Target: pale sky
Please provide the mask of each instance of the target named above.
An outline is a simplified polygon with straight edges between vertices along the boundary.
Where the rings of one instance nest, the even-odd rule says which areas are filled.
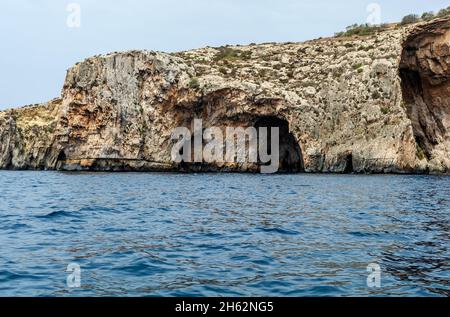
[[[67,69],[77,62],[96,54],[135,49],[145,49],[171,52],[209,46],[219,46],[227,44],[243,44],[267,42],[294,42],[329,36],[353,23],[365,23],[368,17],[367,6],[371,3],[377,3],[381,9],[381,22],[399,21],[406,14],[433,11],[450,6],[450,0],[380,0],[376,1],[352,0],[159,0],[1,0],[0,7],[0,109],[47,101],[60,95],[61,90]],[[81,10],[80,28],[71,28],[66,24],[70,14],[66,7],[71,3],[76,3]]]

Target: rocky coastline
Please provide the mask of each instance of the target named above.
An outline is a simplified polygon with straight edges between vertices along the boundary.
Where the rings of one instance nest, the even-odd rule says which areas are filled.
[[[282,145],[287,153],[296,153],[293,171],[313,173],[403,173],[448,174],[450,170],[450,18],[441,18],[406,26],[396,25],[371,35],[327,38],[298,43],[271,43],[243,46],[212,47],[171,54],[147,51],[131,51],[91,57],[69,69],[60,97],[49,102],[0,112],[0,169],[23,170],[104,171],[255,172],[255,167],[248,163],[176,164],[171,160],[172,130],[180,126],[189,127],[195,118],[202,119],[205,127],[216,126],[223,128],[231,126],[252,127],[264,122],[268,125],[285,128]]]

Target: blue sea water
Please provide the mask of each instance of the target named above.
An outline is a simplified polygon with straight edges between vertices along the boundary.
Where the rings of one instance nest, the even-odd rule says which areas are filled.
[[[430,176],[276,175],[205,174],[179,174],[16,172],[0,171],[0,296],[450,296],[450,177]],[[367,282],[367,268],[372,262],[381,266],[381,287],[369,288]],[[79,289],[67,286],[68,264],[79,264],[81,280]]]

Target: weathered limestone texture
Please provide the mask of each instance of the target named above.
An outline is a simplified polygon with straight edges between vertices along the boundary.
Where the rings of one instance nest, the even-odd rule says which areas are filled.
[[[188,164],[174,164],[171,159],[173,129],[182,126],[190,128],[194,118],[203,119],[204,128],[235,126],[249,127],[264,124],[282,127],[282,170],[311,172],[402,173],[450,173],[450,20],[445,18],[405,27],[396,26],[370,36],[345,38],[329,38],[299,43],[269,44],[201,49],[172,54],[143,51],[133,51],[92,57],[76,65],[68,71],[61,98],[45,104],[0,112],[0,169],[44,169],[110,171],[256,171],[258,167],[248,163]]]

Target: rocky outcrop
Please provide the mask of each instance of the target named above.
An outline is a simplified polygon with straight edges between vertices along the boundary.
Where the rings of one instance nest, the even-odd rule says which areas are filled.
[[[411,121],[420,156],[425,155],[429,162],[431,170],[448,170],[450,163],[450,29],[446,20],[440,20],[415,29],[406,39],[400,65],[400,73],[402,81],[404,100],[408,116]]]
[[[172,146],[171,133],[178,126],[192,129],[193,119],[202,119],[204,128],[276,126],[281,128],[281,170],[313,172],[402,173],[448,173],[450,168],[449,121],[450,97],[449,64],[450,20],[443,19],[407,27],[396,27],[365,37],[320,39],[303,43],[268,44],[202,49],[172,54],[142,51],[135,51],[92,57],[68,70],[61,98],[47,104],[0,112],[0,168],[18,169],[101,170],[112,171],[257,171],[259,166],[251,163],[175,164],[171,157]]]
[[[43,169],[54,168],[58,159],[58,152],[59,146],[56,140],[58,136],[57,128],[60,112],[61,99],[55,99],[48,103],[0,112],[0,167],[6,169]]]

